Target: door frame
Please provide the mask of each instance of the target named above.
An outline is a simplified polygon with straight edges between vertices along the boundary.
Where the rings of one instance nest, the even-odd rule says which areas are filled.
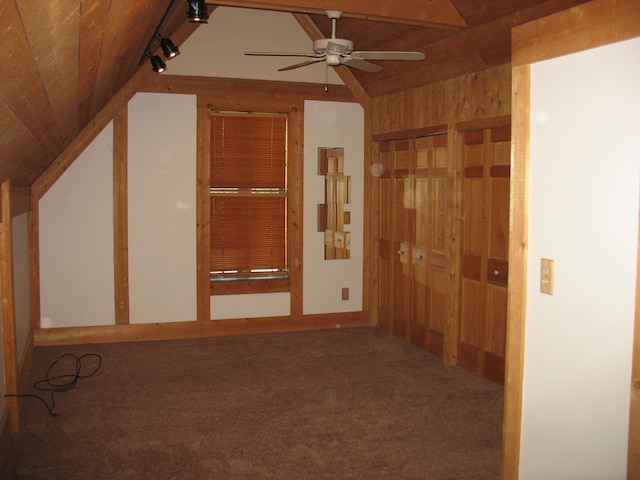
[[[596,0],[591,2],[515,28],[512,32],[512,130],[510,227],[508,317],[503,432],[502,479],[517,480],[519,476],[526,315],[527,261],[528,226],[529,220],[528,199],[530,154],[530,100],[531,64],[640,36],[640,23],[629,19],[637,19],[640,14],[640,4],[635,0]],[[633,365],[633,378],[628,447],[628,478],[638,478],[640,473],[640,352],[640,286],[637,279]],[[636,269],[640,279],[640,259]],[[640,257],[640,237],[638,247]]]

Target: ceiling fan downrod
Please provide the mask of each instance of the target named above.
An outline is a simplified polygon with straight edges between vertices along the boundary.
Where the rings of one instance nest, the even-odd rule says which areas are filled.
[[[334,39],[336,38],[336,30],[337,20],[341,18],[342,14],[342,12],[341,11],[333,10],[327,10],[326,13],[327,15],[331,20],[332,27],[331,32],[331,38]]]

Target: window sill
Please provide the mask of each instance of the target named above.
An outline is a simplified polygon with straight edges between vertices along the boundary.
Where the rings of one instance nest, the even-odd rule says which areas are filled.
[[[290,278],[285,278],[246,279],[219,279],[210,282],[210,295],[228,295],[241,294],[290,292]]]

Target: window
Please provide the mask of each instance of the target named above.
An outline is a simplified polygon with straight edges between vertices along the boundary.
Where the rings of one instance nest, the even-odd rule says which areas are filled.
[[[288,278],[287,251],[287,115],[259,114],[213,113],[211,121],[210,195],[211,209],[210,274],[213,284],[225,280],[258,280]]]

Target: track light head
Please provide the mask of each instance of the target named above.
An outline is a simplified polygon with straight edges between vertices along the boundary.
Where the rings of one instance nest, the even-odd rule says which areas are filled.
[[[187,0],[188,6],[188,18],[190,22],[207,23],[209,16],[205,0]]]
[[[154,72],[156,73],[160,73],[166,70],[166,65],[159,56],[155,55],[153,55],[149,52],[147,50],[146,54],[149,59],[152,66]]]
[[[169,59],[173,58],[180,53],[179,49],[171,40],[167,38],[163,38],[160,43],[160,45],[166,58]]]
[[[168,38],[163,38],[160,34],[156,32],[154,36],[159,42],[164,55],[168,59],[174,58],[176,56],[180,53],[179,48]]]

